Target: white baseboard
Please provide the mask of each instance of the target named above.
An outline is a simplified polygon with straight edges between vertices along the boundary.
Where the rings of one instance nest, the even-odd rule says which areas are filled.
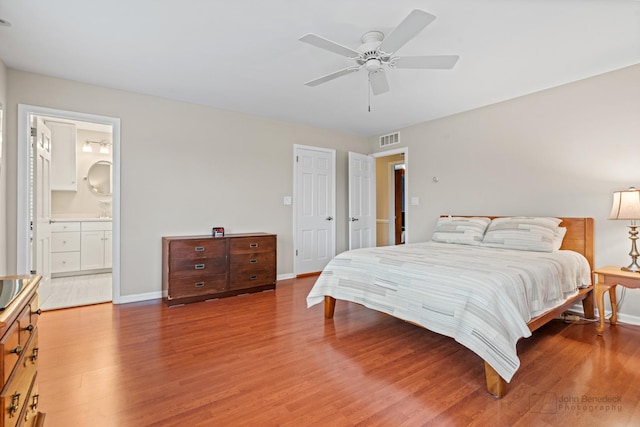
[[[136,302],[151,300],[156,299],[160,299],[166,296],[166,292],[160,291],[155,292],[151,292],[142,294],[129,295],[120,297],[117,302],[114,299],[113,304],[122,304]],[[276,281],[291,279],[295,278],[295,275],[292,273],[283,274],[277,275]]]
[[[638,316],[630,315],[623,313],[618,312],[618,316],[617,314],[619,324],[620,323],[623,323],[640,326],[640,317]]]
[[[640,326],[640,317],[619,312],[617,314],[618,319],[618,323],[622,323]],[[577,313],[584,317],[583,307],[581,303],[580,303],[573,306],[569,311]],[[611,310],[605,310],[605,318],[608,319],[611,315]],[[596,319],[599,319],[599,313],[596,307],[594,310]]]
[[[113,304],[122,304],[135,302],[146,301],[155,299],[159,299],[163,298],[163,291],[158,291],[156,292],[151,292],[147,293],[130,295],[122,296],[117,301],[113,300]]]

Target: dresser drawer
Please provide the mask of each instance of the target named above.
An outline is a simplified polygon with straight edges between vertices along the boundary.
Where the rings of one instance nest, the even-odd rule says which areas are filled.
[[[251,253],[275,251],[276,245],[276,240],[275,236],[253,236],[251,237],[243,237],[235,238],[230,240],[230,254],[236,254]]]
[[[31,306],[27,305],[18,318],[17,322],[19,327],[19,345],[25,347],[29,339],[33,334],[36,328],[37,323],[33,322],[33,320],[37,319],[37,315],[31,312]]]
[[[24,410],[21,419],[20,427],[25,427],[42,426],[44,421],[44,414],[38,411],[39,405],[39,396],[37,378],[37,371],[36,373],[28,395],[25,401],[26,408]],[[42,421],[39,419],[42,418]]]
[[[18,422],[20,414],[28,399],[33,380],[37,370],[37,349],[34,354],[38,341],[37,328],[28,343],[27,348],[16,367],[15,373],[12,377],[10,382],[5,384],[3,391],[0,395],[0,405],[2,409],[3,426],[15,426]]]
[[[246,271],[232,272],[231,274],[230,289],[237,289],[248,288],[271,284],[275,283],[275,272],[264,270],[259,271]]]
[[[11,374],[18,361],[20,354],[23,350],[23,346],[20,345],[20,339],[19,322],[16,321],[12,323],[8,330],[0,341],[0,353],[2,356],[2,361],[1,366],[3,383],[5,383]]]
[[[51,273],[57,273],[73,271],[80,271],[80,251],[76,251],[74,252],[55,252],[51,254]]]
[[[191,259],[191,260],[207,258],[217,258],[219,257],[226,258],[226,240],[203,239],[201,240],[194,239],[192,240],[184,240],[172,241],[170,244],[170,249],[171,257],[175,259]]]
[[[37,372],[33,381],[32,386],[27,399],[25,401],[26,407],[22,416],[20,427],[27,427],[42,426],[44,423],[45,414],[39,411],[39,395],[37,379]]]
[[[59,252],[80,251],[80,232],[60,232],[58,233],[51,233],[51,252]]]
[[[230,271],[232,276],[242,271],[248,272],[264,270],[271,270],[275,264],[275,253],[273,252],[264,252],[236,254],[232,255],[230,261]]]
[[[221,271],[226,271],[226,266],[227,262],[226,257],[219,257],[217,258],[184,259],[176,258],[172,259],[170,263],[170,273],[171,277],[182,277],[203,276],[215,274]]]
[[[222,292],[226,290],[227,277],[226,273],[216,274],[216,275],[187,278],[183,278],[173,279],[171,285],[169,299],[196,296]]]

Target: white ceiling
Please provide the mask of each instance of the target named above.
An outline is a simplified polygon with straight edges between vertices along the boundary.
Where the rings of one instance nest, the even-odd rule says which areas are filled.
[[[0,18],[12,22],[10,27],[0,26],[0,57],[7,67],[98,85],[369,136],[487,105],[640,63],[640,2],[635,0],[178,0],[55,0],[1,0]],[[398,52],[403,55],[457,54],[461,57],[453,70],[426,70],[394,69],[387,72],[391,92],[370,98],[372,112],[368,112],[367,74],[362,70],[316,87],[305,87],[305,82],[353,64],[348,59],[297,41],[305,33],[312,32],[357,50],[362,33],[375,29],[388,33],[414,9],[423,9],[438,18]]]

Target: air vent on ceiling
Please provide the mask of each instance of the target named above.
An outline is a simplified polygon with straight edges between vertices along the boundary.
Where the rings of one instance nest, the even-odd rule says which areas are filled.
[[[380,147],[384,147],[395,144],[400,143],[399,132],[396,132],[391,134],[380,136]]]

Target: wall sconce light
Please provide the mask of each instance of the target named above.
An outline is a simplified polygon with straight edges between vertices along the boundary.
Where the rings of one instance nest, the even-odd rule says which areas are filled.
[[[91,145],[92,144],[98,144],[99,146],[99,153],[104,154],[109,154],[110,152],[110,148],[111,144],[108,140],[104,139],[106,140],[96,141],[86,140],[84,144],[83,145],[82,151],[88,153],[94,152],[93,151]]]
[[[632,261],[630,266],[620,268],[625,271],[636,272],[640,272],[640,265],[638,265],[638,259],[639,255],[636,242],[638,239],[638,226],[636,221],[640,219],[640,190],[631,187],[627,190],[618,191],[614,192],[613,203],[609,219],[619,219],[631,221],[629,234],[629,238],[632,243],[630,254]]]

